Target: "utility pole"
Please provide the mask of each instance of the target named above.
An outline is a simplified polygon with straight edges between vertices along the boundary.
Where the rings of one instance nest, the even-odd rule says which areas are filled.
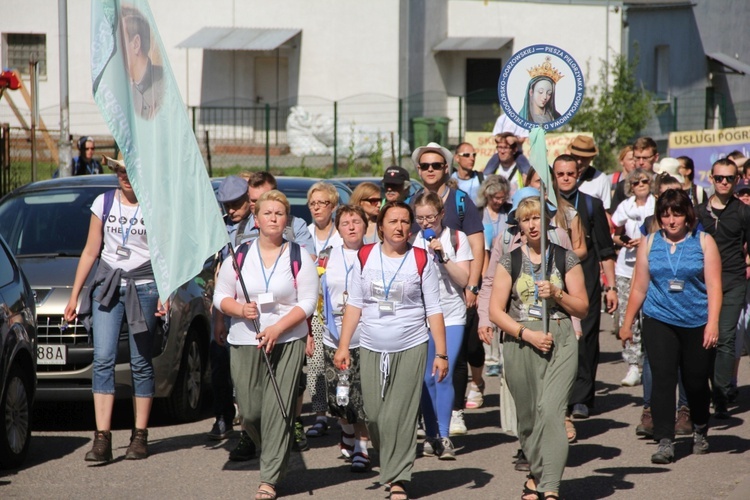
[[[69,112],[69,92],[68,69],[68,32],[67,9],[67,0],[58,0],[59,36],[60,98],[60,130],[58,164],[58,171],[60,177],[72,176],[71,165],[72,154],[71,149],[69,127],[70,127]]]

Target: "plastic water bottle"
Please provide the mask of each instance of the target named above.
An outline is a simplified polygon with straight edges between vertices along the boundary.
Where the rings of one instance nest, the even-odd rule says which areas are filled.
[[[336,401],[339,406],[344,406],[348,405],[349,401],[350,384],[349,375],[350,374],[349,369],[343,369],[338,371],[338,382],[336,388]]]

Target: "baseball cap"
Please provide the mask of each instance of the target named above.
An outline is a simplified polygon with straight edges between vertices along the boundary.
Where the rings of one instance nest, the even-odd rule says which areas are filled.
[[[397,184],[401,185],[405,182],[410,180],[410,176],[408,172],[403,168],[399,166],[389,166],[385,171],[384,176],[382,182],[384,184]]]

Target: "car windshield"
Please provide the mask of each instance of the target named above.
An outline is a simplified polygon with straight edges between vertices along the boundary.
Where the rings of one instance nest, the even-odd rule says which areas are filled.
[[[80,256],[85,245],[88,233],[91,212],[90,208],[95,198],[101,193],[110,188],[102,186],[62,188],[56,190],[19,193],[16,197],[5,199],[0,207],[0,232],[14,254],[18,256],[41,255],[61,255]]]

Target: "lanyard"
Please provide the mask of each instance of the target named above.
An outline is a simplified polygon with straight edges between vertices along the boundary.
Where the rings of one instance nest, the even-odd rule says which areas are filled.
[[[388,300],[388,296],[392,285],[398,273],[401,269],[406,259],[410,252],[407,250],[398,268],[391,279],[387,286],[385,284],[385,278],[382,249],[382,246],[379,246],[380,259],[381,263],[381,273],[383,281],[384,291],[385,300]]]
[[[332,220],[331,222],[331,227],[327,236],[322,246],[318,252],[318,254],[322,253],[328,246],[329,241],[332,236],[335,229],[335,226]],[[318,241],[316,236],[315,235],[316,242]],[[320,259],[321,258],[318,258],[318,263]]]
[[[277,257],[270,274],[268,277],[266,277],[265,266],[261,255],[259,242],[256,246],[258,250],[258,254],[265,283],[265,291],[267,294],[271,279],[276,269],[278,263],[284,250],[285,244],[282,244],[279,254]]]
[[[138,205],[134,214],[130,221],[130,225],[126,231],[122,222],[122,211],[121,192],[118,193],[119,211],[120,218],[119,220],[121,229],[123,233],[122,236],[122,246],[126,248],[127,241],[129,237],[130,232],[134,224],[137,220],[137,217],[140,206]]]
[[[342,257],[346,274],[345,277],[345,288],[344,293],[348,293],[348,281],[350,273],[353,268],[354,263],[353,261],[351,265],[347,266],[347,262],[344,250],[344,248],[342,245],[341,249]]]
[[[497,213],[497,218],[493,221],[488,208],[485,208],[484,210],[494,229],[492,237],[493,241],[495,236],[501,234],[500,227],[506,222],[503,219],[503,215],[507,215],[500,212]]]
[[[668,262],[673,274],[674,279],[677,277],[677,273],[676,269],[679,269],[680,260],[685,246],[681,244],[680,248],[680,252],[677,260],[676,267],[672,265],[671,253],[667,247],[667,256]],[[665,237],[665,244],[667,241]],[[687,240],[683,240],[683,244],[684,242]]]
[[[538,302],[538,294],[537,275],[533,269],[533,265],[528,248],[528,246],[524,246],[529,263],[529,270],[534,282],[535,289],[534,294],[534,298],[535,302]],[[551,276],[551,269],[550,267],[551,263],[549,258],[550,254],[550,250],[549,246],[546,250],[546,254],[545,257],[548,263],[547,268],[547,274]],[[544,278],[542,274],[540,268],[539,278],[540,280]]]

